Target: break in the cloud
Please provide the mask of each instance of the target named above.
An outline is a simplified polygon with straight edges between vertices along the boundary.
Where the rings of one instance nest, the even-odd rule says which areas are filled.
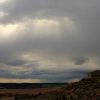
[[[100,57],[99,55],[100,51],[99,43],[100,41],[99,37],[100,37],[99,30],[100,32],[100,20],[99,22],[100,16],[100,7],[99,5],[100,1],[98,0],[73,0],[18,0],[0,0],[0,67],[0,78],[6,80],[11,79],[14,83],[16,79],[16,82],[21,81],[26,82],[29,78],[29,80],[33,80],[37,79],[41,80],[45,80],[48,82],[63,82],[67,80],[72,80],[79,79],[84,76],[87,72],[91,70],[100,69],[99,65]]]
[[[0,4],[10,1],[11,0],[0,0]]]
[[[47,81],[36,79],[16,79],[4,78],[0,78],[0,82],[3,83],[43,83]]]

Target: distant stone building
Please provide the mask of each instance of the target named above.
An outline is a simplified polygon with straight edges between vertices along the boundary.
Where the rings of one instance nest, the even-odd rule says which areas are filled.
[[[88,74],[88,77],[89,79],[92,78],[96,79],[100,78],[100,70],[96,70]]]

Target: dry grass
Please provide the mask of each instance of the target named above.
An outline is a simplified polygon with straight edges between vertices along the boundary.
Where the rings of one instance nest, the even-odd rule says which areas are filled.
[[[0,89],[0,95],[3,94],[13,94],[11,95],[20,94],[28,94],[32,95],[33,94],[34,95],[40,93],[40,92],[43,93],[55,91],[58,91],[62,88],[60,87],[51,87],[53,88],[49,87],[51,88],[44,88],[30,89]]]

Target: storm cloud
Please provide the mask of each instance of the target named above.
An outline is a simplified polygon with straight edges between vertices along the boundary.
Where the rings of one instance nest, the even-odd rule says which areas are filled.
[[[99,40],[100,34],[100,27],[99,29],[100,23],[100,5],[99,7],[100,1],[98,0],[73,0],[19,0],[0,0],[0,67],[0,72],[3,71],[0,74],[1,79],[2,78],[9,78],[20,79],[18,78],[24,79],[25,77],[30,79],[45,80],[48,82],[58,82],[73,79],[81,78],[84,76],[84,73],[89,71],[97,69],[100,69],[99,65],[100,63],[100,45],[99,47],[100,38]],[[85,72],[82,74],[79,74],[83,71]],[[76,72],[73,72],[74,69]]]

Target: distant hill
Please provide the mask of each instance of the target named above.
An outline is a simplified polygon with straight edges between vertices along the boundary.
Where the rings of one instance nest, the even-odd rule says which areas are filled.
[[[0,83],[0,89],[28,89],[41,88],[54,87],[63,87],[67,85],[67,83]]]

